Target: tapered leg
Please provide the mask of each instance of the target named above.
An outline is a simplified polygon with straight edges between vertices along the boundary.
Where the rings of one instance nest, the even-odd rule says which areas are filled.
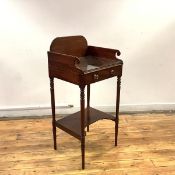
[[[56,131],[55,116],[55,102],[54,87],[54,78],[50,78],[50,85],[51,99],[52,114],[52,121],[53,135],[54,147],[55,151],[57,149],[56,136]]]
[[[85,130],[84,132],[85,124],[85,97],[84,92],[85,86],[80,86],[80,96],[81,112],[81,144],[82,160],[82,169],[86,168],[85,167]]]
[[[89,129],[90,117],[90,113],[89,115],[90,111],[90,85],[91,84],[87,85],[87,130],[89,133]]]
[[[117,90],[116,105],[116,112],[115,127],[115,146],[117,146],[118,132],[119,118],[119,111],[120,97],[120,89],[121,81],[121,77],[117,77]]]

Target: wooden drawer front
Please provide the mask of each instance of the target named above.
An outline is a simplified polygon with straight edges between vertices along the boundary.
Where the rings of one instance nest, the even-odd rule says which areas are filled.
[[[86,84],[94,83],[102,80],[116,76],[117,76],[121,75],[122,71],[122,66],[116,66],[118,67],[114,67],[105,69],[98,71],[96,71],[86,74],[84,78],[85,78],[84,80]]]

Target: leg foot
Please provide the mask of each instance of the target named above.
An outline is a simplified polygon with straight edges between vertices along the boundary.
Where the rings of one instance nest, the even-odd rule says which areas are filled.
[[[82,160],[82,169],[86,168],[85,167],[85,129],[84,131],[85,125],[85,99],[84,101],[85,97],[84,92],[85,86],[80,86],[80,97],[81,113],[81,144]]]
[[[82,160],[82,169],[85,169],[85,141],[83,140],[81,140],[81,146]]]
[[[84,96],[85,98],[84,92],[85,86],[83,85],[84,86],[80,86],[80,98],[81,114],[81,145],[82,161],[82,169],[86,168],[85,167],[85,129],[84,131],[85,125],[85,103]]]
[[[54,88],[54,79],[52,78],[50,78],[50,85],[51,99],[52,114],[52,127],[53,135],[54,149],[56,150],[57,149],[56,136],[56,132],[55,117],[55,103]]]
[[[90,105],[90,85],[87,85],[87,130],[89,133],[89,129],[90,117],[89,111]]]
[[[119,77],[121,76],[117,77],[117,92],[116,107],[116,112],[115,127],[115,146],[117,146],[118,135],[118,131],[119,119],[119,110],[120,96],[120,89],[121,81],[121,77]]]

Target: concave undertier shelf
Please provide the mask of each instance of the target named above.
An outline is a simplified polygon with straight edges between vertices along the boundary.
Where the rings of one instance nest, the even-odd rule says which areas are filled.
[[[61,129],[73,136],[80,140],[81,138],[81,111],[74,113],[56,121],[56,126]],[[89,121],[89,125],[99,120],[104,119],[115,120],[115,118],[114,116],[103,112],[96,109],[90,107],[89,110],[89,116],[90,120]],[[86,107],[85,112],[85,128],[87,125],[87,113],[88,109]]]

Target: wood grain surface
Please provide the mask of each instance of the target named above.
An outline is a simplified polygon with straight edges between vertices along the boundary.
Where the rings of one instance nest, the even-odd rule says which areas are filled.
[[[76,139],[62,131],[58,129],[57,136],[57,151],[53,150],[52,132],[51,125],[51,118],[35,119],[8,120],[0,121],[0,175],[44,175],[49,174],[82,175],[86,174],[93,175],[175,175],[175,114],[135,114],[131,115],[121,115],[120,118],[119,131],[118,146],[114,147],[114,131],[115,123],[109,120],[102,120],[95,123],[90,127],[90,132],[87,132],[86,141],[86,169],[81,171],[81,157],[80,142]]]

